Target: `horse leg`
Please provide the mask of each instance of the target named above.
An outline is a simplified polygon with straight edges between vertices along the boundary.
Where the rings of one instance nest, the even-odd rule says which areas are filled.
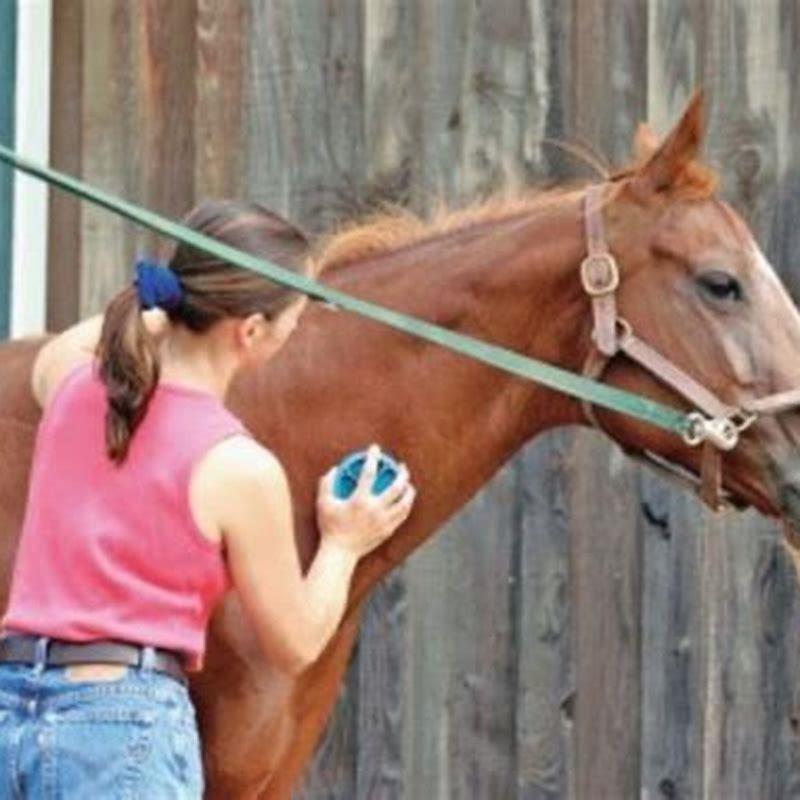
[[[254,800],[258,798],[290,798],[292,790],[311,756],[335,701],[358,630],[359,613],[351,611],[319,660],[297,679],[277,672],[265,661],[236,594],[230,593],[213,615],[203,672],[191,675],[191,690],[202,734],[207,800]]]
[[[301,676],[295,685],[292,697],[293,734],[290,742],[282,754],[279,764],[272,778],[258,797],[261,800],[283,800],[291,797],[292,790],[297,789],[299,781],[313,754],[337,699],[358,632],[360,617],[360,607],[351,610],[325,652],[315,664]]]

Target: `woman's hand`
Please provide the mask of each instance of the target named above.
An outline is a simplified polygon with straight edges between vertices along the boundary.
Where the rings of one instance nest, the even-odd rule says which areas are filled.
[[[366,460],[356,488],[348,498],[342,499],[335,495],[333,489],[337,466],[333,467],[320,479],[317,502],[317,520],[324,541],[334,543],[360,557],[382,544],[406,519],[410,513],[417,491],[410,482],[407,466],[402,462],[394,482],[377,496],[371,492],[377,470],[380,448],[374,444],[368,449]]]

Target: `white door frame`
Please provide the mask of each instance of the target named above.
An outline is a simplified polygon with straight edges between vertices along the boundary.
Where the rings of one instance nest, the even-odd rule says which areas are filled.
[[[44,332],[46,318],[46,303],[48,216],[48,188],[42,181],[17,172],[14,183],[11,249],[11,289],[10,334],[12,338]],[[17,7],[15,142],[17,152],[43,164],[49,164],[51,43],[51,0],[19,0]]]

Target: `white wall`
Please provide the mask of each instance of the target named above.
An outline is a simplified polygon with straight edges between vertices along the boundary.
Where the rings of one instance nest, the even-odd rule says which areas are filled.
[[[15,108],[16,122],[15,143],[19,153],[42,163],[49,162],[51,38],[51,0],[19,0],[17,15],[16,103]],[[44,183],[18,172],[15,177],[11,255],[12,260],[10,334],[11,338],[43,332],[45,323],[46,297],[47,190]]]

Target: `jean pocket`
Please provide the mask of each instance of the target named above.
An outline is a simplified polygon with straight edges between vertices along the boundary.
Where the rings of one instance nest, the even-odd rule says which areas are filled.
[[[152,750],[157,728],[158,714],[152,709],[114,703],[112,698],[105,698],[105,706],[102,700],[44,715],[45,726],[40,743],[43,751],[44,761],[48,760],[47,750],[51,749],[50,758],[57,787],[56,796],[65,796],[132,799],[147,796],[140,794],[146,765]]]

